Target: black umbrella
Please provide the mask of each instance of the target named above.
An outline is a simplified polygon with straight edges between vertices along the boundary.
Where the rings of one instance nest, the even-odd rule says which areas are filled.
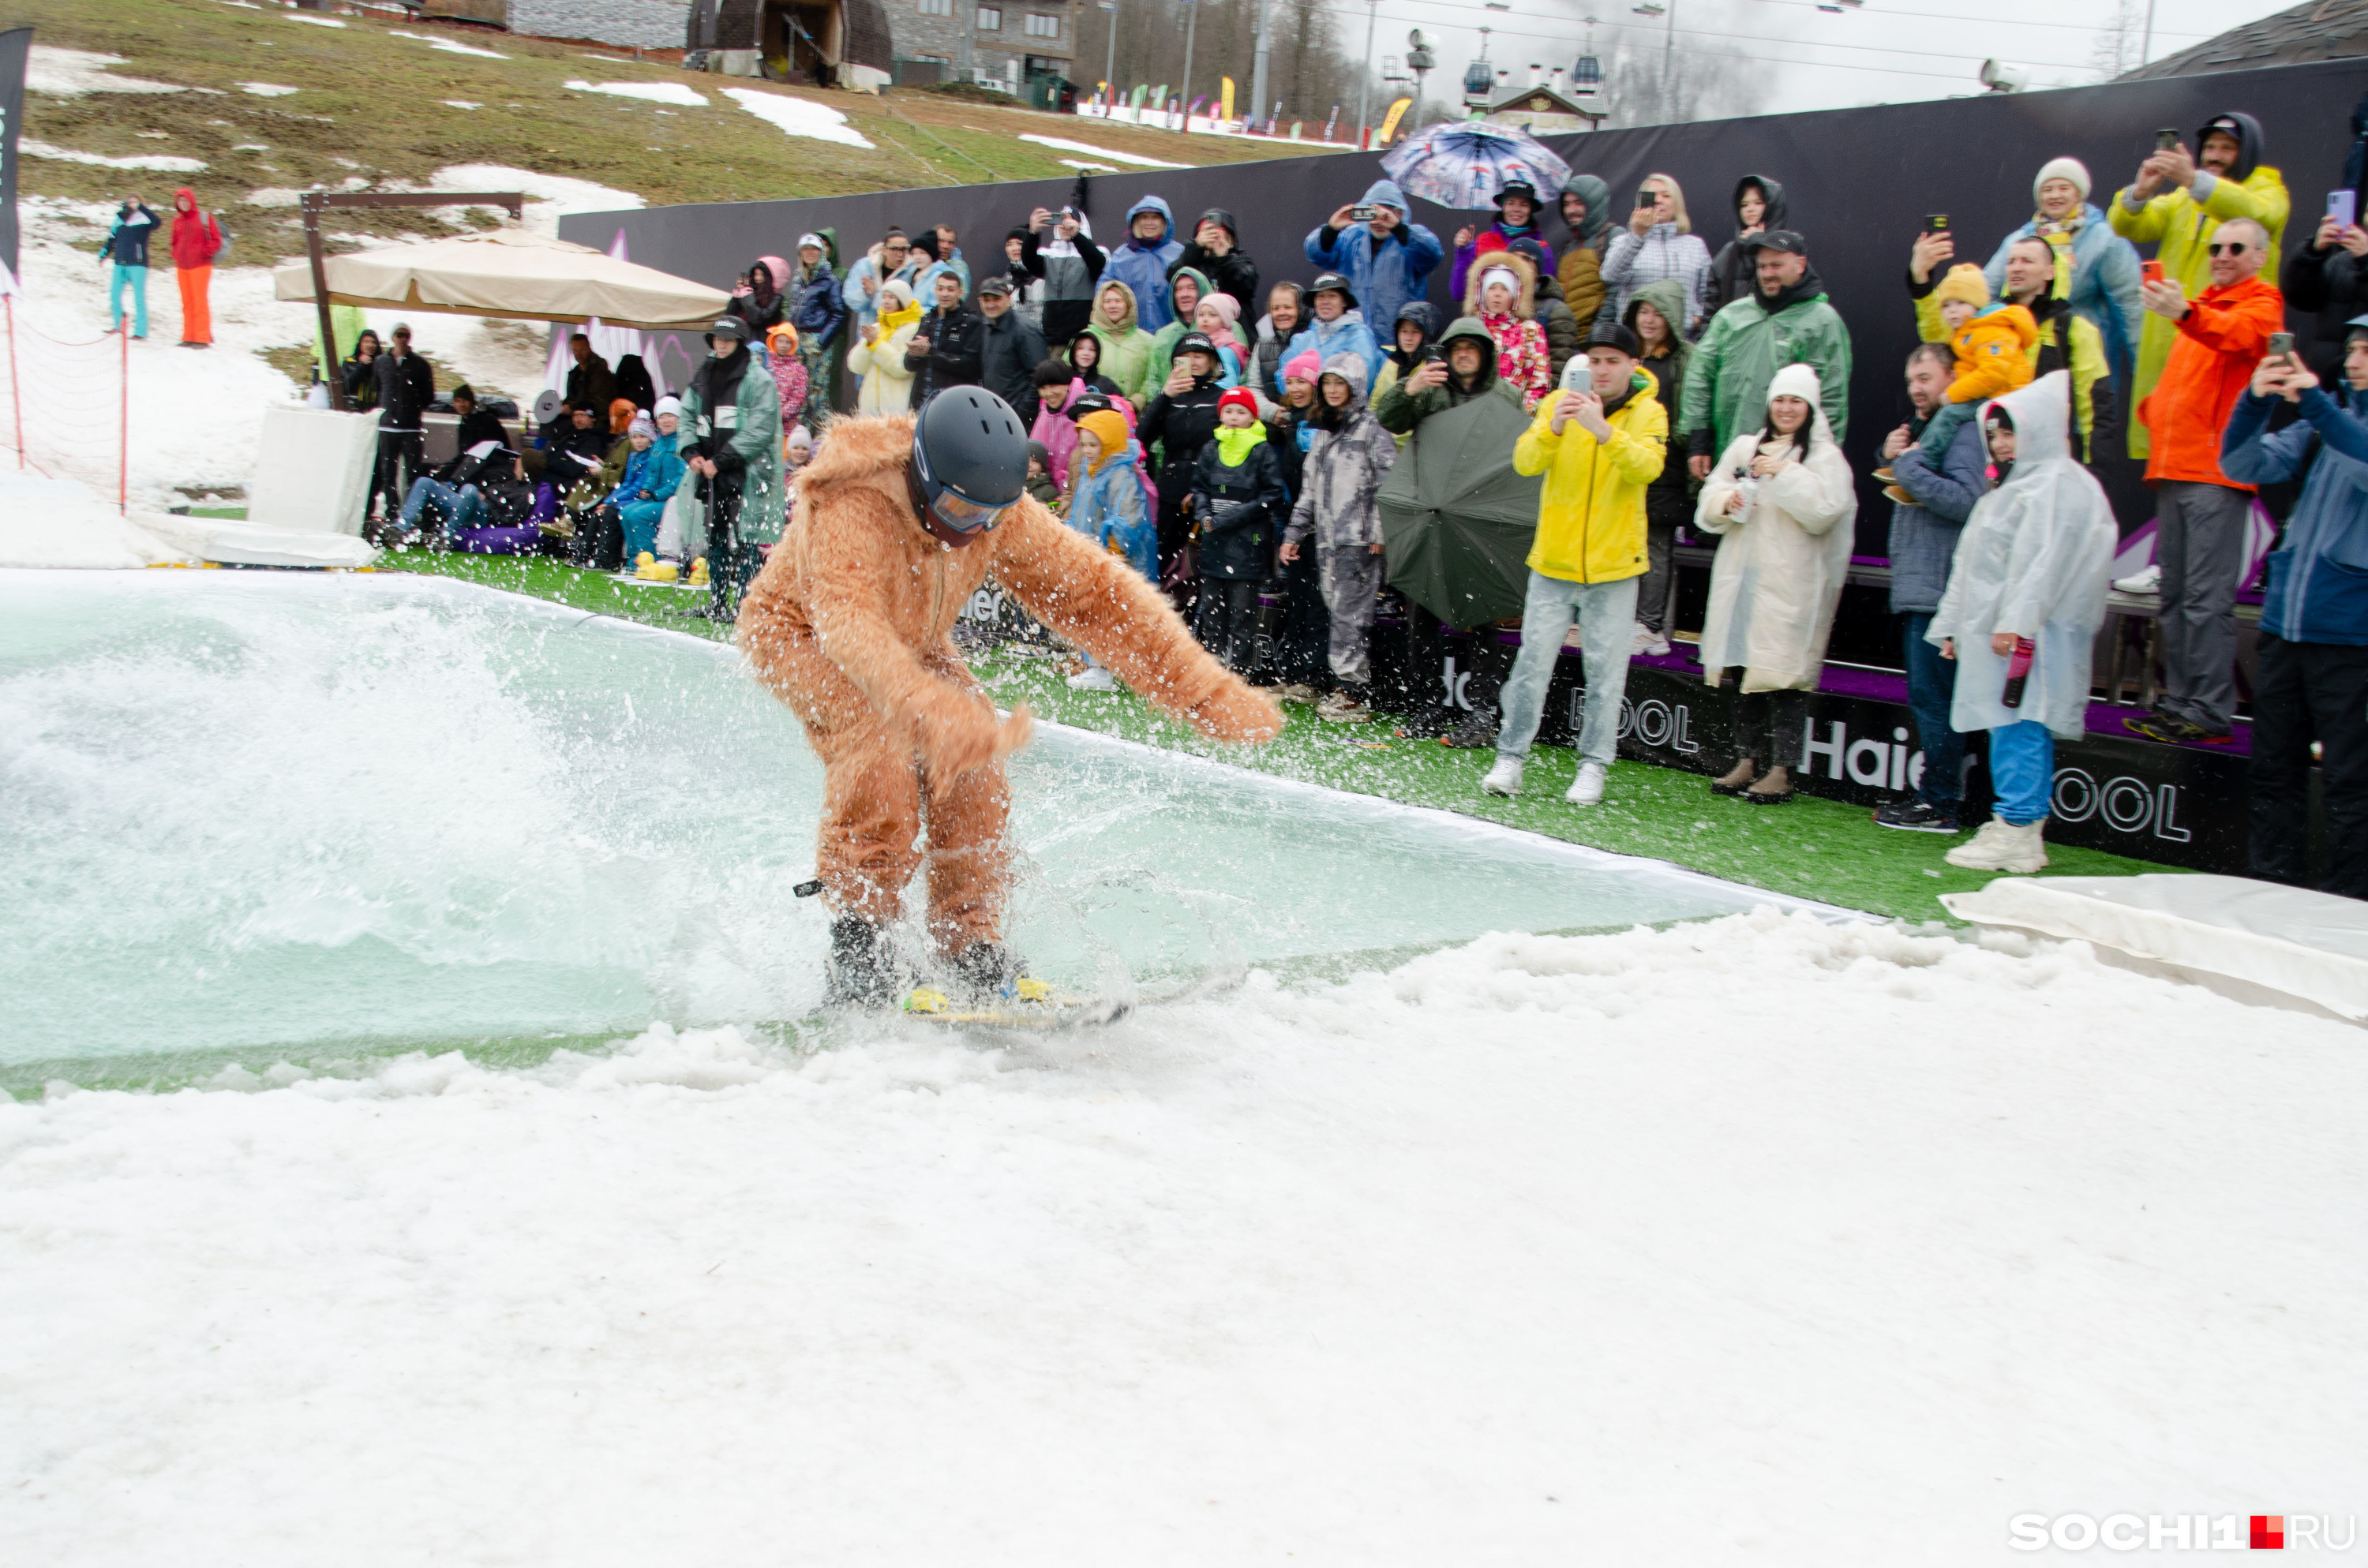
[[[1470,628],[1520,614],[1525,601],[1530,553],[1538,520],[1543,477],[1521,476],[1511,467],[1514,445],[1530,422],[1516,402],[1492,392],[1424,418],[1378,494],[1390,583],[1452,627]]]

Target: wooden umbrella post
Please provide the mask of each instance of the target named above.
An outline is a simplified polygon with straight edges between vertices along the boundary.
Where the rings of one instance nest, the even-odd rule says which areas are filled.
[[[329,207],[374,208],[491,205],[505,208],[514,220],[522,218],[523,193],[347,193],[314,190],[302,194],[300,204],[323,348],[324,376],[333,408],[343,411],[348,407],[338,368],[320,223],[322,212]]]

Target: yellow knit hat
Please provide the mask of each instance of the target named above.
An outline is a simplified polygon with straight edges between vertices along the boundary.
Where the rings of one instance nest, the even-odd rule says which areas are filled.
[[[1941,281],[1936,291],[1938,304],[1958,300],[1973,305],[1977,309],[1987,307],[1991,301],[1990,290],[1980,267],[1970,263],[1953,266]]]

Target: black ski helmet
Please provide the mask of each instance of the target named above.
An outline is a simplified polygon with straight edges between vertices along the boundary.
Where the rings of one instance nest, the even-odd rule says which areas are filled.
[[[1028,464],[1028,434],[1012,407],[997,395],[975,384],[951,387],[931,397],[915,421],[908,479],[914,506],[928,531],[951,549],[968,545],[993,529],[1024,495]]]

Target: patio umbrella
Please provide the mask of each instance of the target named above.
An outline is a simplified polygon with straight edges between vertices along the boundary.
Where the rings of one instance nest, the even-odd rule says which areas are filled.
[[[580,324],[594,317],[613,325],[650,328],[688,328],[710,323],[724,312],[729,297],[723,290],[609,256],[598,250],[518,229],[502,229],[414,245],[395,246],[328,257],[324,267],[332,303],[411,312]],[[309,263],[302,258],[275,269],[275,296],[280,301],[309,301],[314,298]]]
[[[1568,164],[1520,129],[1482,121],[1441,122],[1415,134],[1382,158],[1383,170],[1408,193],[1454,210],[1484,210],[1493,205],[1497,192],[1511,180],[1526,180],[1539,191],[1541,201],[1550,201],[1570,174]]]
[[[1510,462],[1514,445],[1530,422],[1517,403],[1491,393],[1424,418],[1376,496],[1383,530],[1388,581],[1450,625],[1466,629],[1522,613],[1528,578],[1527,559],[1538,523],[1542,477],[1519,475]]]

